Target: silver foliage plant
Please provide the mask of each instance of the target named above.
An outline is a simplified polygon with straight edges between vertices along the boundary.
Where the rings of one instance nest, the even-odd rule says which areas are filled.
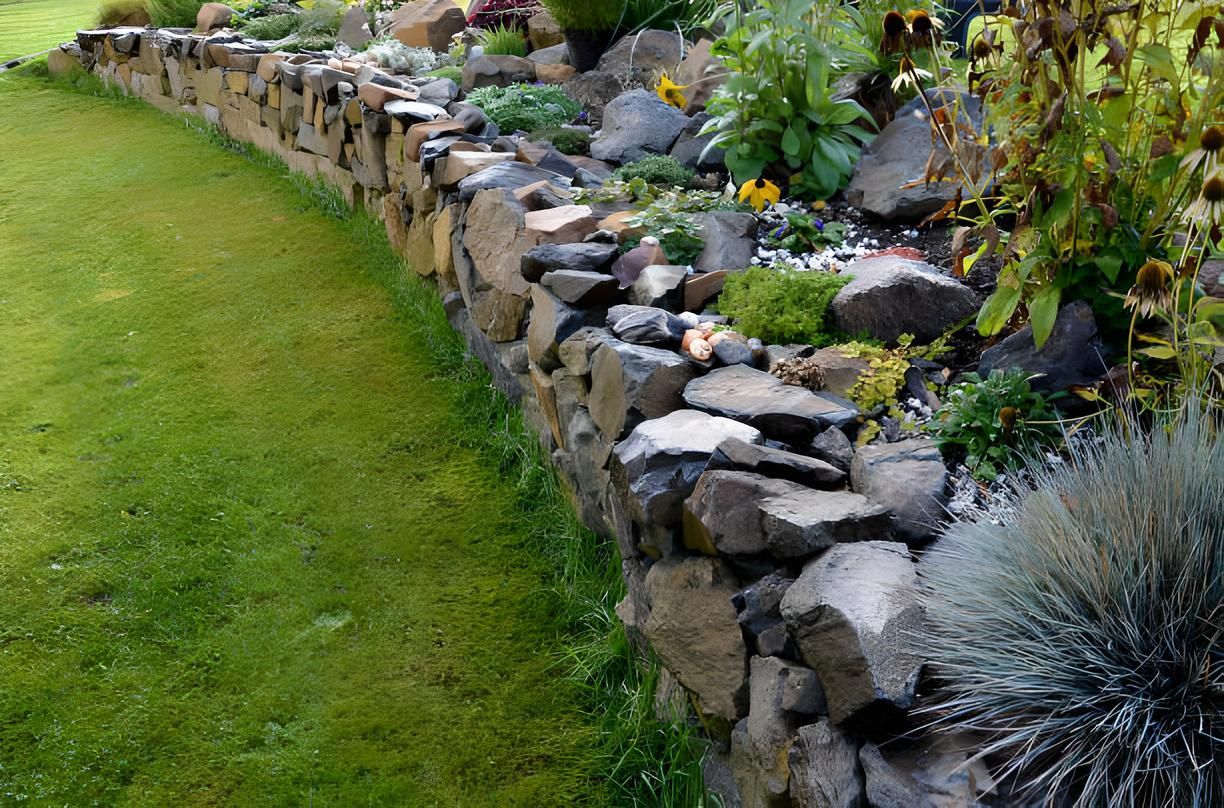
[[[986,754],[1007,761],[1002,776],[1025,797],[1041,805],[1124,808],[1207,808],[1224,805],[1224,448],[1201,418],[1188,417],[1150,437],[1124,437],[1118,430],[1078,452],[1071,463],[1038,469],[1036,490],[1017,491],[1015,501],[1001,513],[957,524],[928,552],[921,566],[931,634],[926,648],[939,689],[931,709],[936,727],[985,733]]]

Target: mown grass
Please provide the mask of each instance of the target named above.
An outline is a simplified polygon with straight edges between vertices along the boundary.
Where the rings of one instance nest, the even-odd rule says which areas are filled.
[[[615,552],[578,528],[537,445],[447,325],[434,291],[406,274],[373,221],[330,217],[286,183],[284,170],[235,146],[223,154],[181,124],[146,108],[51,89],[27,76],[0,80],[1,183],[16,192],[0,200],[0,582],[0,796],[63,804],[410,805],[696,804],[701,798],[693,737],[651,719],[653,678],[636,667],[611,608],[621,592]],[[299,190],[337,210],[332,194],[298,178]]]
[[[43,51],[72,38],[76,29],[89,27],[93,24],[100,0],[0,0],[0,62],[21,56]]]

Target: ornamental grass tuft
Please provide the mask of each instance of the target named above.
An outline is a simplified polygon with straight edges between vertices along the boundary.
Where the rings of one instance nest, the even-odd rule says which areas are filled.
[[[1189,417],[1149,437],[1110,432],[1094,448],[1078,450],[1069,464],[1035,468],[1036,489],[1021,491],[1001,515],[957,524],[928,552],[921,567],[931,636],[922,640],[942,688],[933,707],[936,727],[985,733],[987,754],[1006,761],[1002,775],[1022,795],[1047,805],[1205,808],[1224,804],[1224,636],[1224,448],[1204,418]]]

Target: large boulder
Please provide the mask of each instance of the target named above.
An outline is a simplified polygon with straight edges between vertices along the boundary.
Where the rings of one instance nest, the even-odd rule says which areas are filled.
[[[747,653],[731,601],[739,587],[730,568],[715,558],[672,558],[655,563],[645,577],[651,610],[644,627],[644,633],[666,668],[688,689],[696,694],[703,710],[733,722],[747,711]]]
[[[898,110],[895,117],[863,151],[846,192],[849,203],[888,220],[918,220],[938,210],[955,198],[960,187],[953,172],[949,174],[949,181],[924,182],[926,167],[933,150],[938,152],[938,158],[948,159],[949,155],[942,143],[936,145],[927,110],[921,99],[916,98]],[[942,90],[930,90],[928,96],[934,108],[953,105],[959,110],[960,119],[976,131],[980,131],[982,124],[981,102],[976,97]]]
[[[1089,385],[1103,378],[1109,367],[1091,306],[1084,301],[1075,301],[1062,307],[1058,313],[1052,333],[1040,350],[1035,346],[1031,326],[1026,326],[985,351],[981,358],[979,373],[984,379],[994,370],[1022,369],[1031,374],[1041,374],[1031,382],[1033,389],[1044,392],[1063,390],[1073,385]]]
[[[876,339],[891,342],[907,332],[921,342],[928,342],[941,336],[950,326],[975,314],[979,308],[976,297],[968,287],[924,262],[889,256],[856,260],[844,270],[853,279],[835,295],[830,307],[836,327],[848,334],[865,333]]]
[[[620,77],[625,86],[652,86],[658,73],[665,71],[674,74],[683,57],[685,45],[683,38],[674,31],[646,30],[636,34],[623,37],[604,53],[599,59],[596,70]]]
[[[740,471],[713,470],[704,472],[685,504],[684,537],[687,547],[712,555],[749,556],[765,553],[781,561],[793,561],[806,558],[839,542],[886,539],[891,536],[891,518],[885,510],[859,494],[843,491],[820,491],[791,482]]]
[[[859,414],[851,402],[829,395],[786,384],[769,374],[741,364],[717,369],[691,382],[684,391],[684,400],[690,407],[747,423],[759,429],[771,438],[795,445],[805,445],[818,433],[831,426],[845,426]]]
[[[463,68],[461,88],[465,94],[475,89],[487,87],[505,87],[518,83],[530,83],[536,81],[537,69],[536,63],[526,58],[510,55],[482,55],[466,61]]]
[[[858,808],[865,804],[864,778],[859,763],[858,745],[825,717],[815,723],[799,728],[795,742],[789,749],[790,792],[794,808]]]
[[[938,530],[945,514],[947,471],[941,454],[932,440],[910,439],[895,443],[864,446],[856,452],[851,467],[851,483],[854,490],[887,509],[895,518],[897,535],[909,541],[923,542],[932,538]]]
[[[654,553],[669,548],[670,532],[680,525],[684,500],[690,495],[718,444],[727,437],[736,437],[751,443],[762,443],[763,438],[759,431],[737,422],[690,410],[679,410],[639,424],[627,438],[614,448],[612,462],[613,479],[633,521],[646,531],[647,551]]]
[[[398,8],[391,14],[388,32],[403,44],[413,47],[427,47],[439,53],[447,53],[454,35],[464,31],[466,27],[466,17],[463,10],[452,0],[412,0]]]
[[[599,135],[590,145],[591,156],[597,159],[619,164],[631,162],[653,154],[667,154],[689,120],[684,113],[660,100],[656,94],[643,89],[637,89],[619,96],[608,104],[603,114],[603,127]]]
[[[661,417],[683,407],[682,390],[697,372],[695,366],[684,357],[672,351],[615,340],[608,340],[594,351],[591,360],[591,387],[588,405],[593,419],[607,438],[614,441],[644,420]]]
[[[923,662],[910,643],[923,627],[923,611],[917,600],[917,579],[913,557],[902,543],[871,541],[836,545],[806,565],[802,573],[783,598],[781,610],[805,662],[816,671],[824,687],[830,717],[839,724],[868,707],[882,705],[906,711],[913,703]]]

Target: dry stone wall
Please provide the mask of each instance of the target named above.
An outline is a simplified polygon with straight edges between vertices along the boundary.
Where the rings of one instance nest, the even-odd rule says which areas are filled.
[[[922,610],[916,596],[920,551],[937,528],[947,471],[928,443],[912,441],[854,450],[846,434],[859,423],[854,404],[835,395],[785,383],[762,368],[794,348],[728,343],[706,362],[678,350],[718,318],[701,310],[718,287],[680,267],[648,266],[628,285],[614,276],[624,209],[574,204],[573,188],[607,175],[608,166],[501,136],[478,109],[462,102],[454,82],[393,76],[363,63],[265,51],[228,33],[207,36],[168,30],[121,28],[83,32],[50,57],[53,72],[79,65],[162,110],[201,116],[225,132],[341,189],[348,202],[384,220],[389,240],[418,274],[434,279],[450,320],[504,392],[520,404],[567,482],[583,522],[618,543],[629,594],[617,609],[632,639],[657,653],[672,685],[691,692],[716,743],[710,781],[725,783],[727,805],[913,807],[988,804],[989,774],[969,760],[965,740],[925,737],[911,713],[922,689]],[[726,225],[736,231],[755,226],[749,218]]]

